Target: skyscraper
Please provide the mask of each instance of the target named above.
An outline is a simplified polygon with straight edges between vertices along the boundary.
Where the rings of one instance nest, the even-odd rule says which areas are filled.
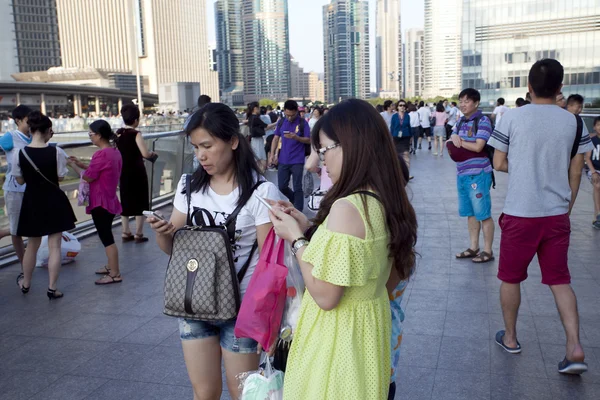
[[[290,97],[300,99],[310,99],[309,94],[309,74],[304,72],[304,70],[295,59],[291,58],[290,65],[290,72],[291,88]]]
[[[357,0],[331,0],[330,4],[323,7],[325,83],[325,92],[326,102],[333,103],[349,98],[370,98],[370,68],[368,2]]]
[[[318,101],[323,102],[325,101],[324,88],[324,83],[317,72],[310,72],[306,75],[308,75],[308,80],[309,94],[308,98],[313,101]]]
[[[429,98],[438,96],[449,97],[459,93],[461,89],[461,59],[462,4],[464,0],[425,0],[424,59],[424,97]]]
[[[244,60],[242,34],[242,22],[241,15],[242,3],[238,0],[218,0],[215,4],[215,18],[217,49],[217,69],[219,76],[219,88],[221,92],[222,101],[228,104],[235,105],[239,103],[243,103]],[[242,100],[234,102],[234,98]]]
[[[397,93],[393,97],[397,98],[402,96],[402,82],[403,78],[402,73],[402,42],[400,12],[400,0],[377,0],[376,7],[377,22],[376,29],[376,57],[377,67],[376,71],[377,91],[390,94]]]
[[[511,106],[518,96],[524,98],[528,90],[528,72],[533,63],[543,58],[553,58],[561,62],[565,70],[563,91],[566,95],[576,93],[583,95],[587,102],[600,97],[600,5],[599,1],[574,0],[568,3],[558,0],[499,0],[486,6],[477,1],[464,1],[462,49],[463,64],[462,81],[463,87],[473,87],[481,91],[483,104],[493,104],[498,97],[504,97]]]
[[[12,14],[13,19],[14,37],[16,45],[18,72],[29,72],[42,71],[61,65],[61,51],[57,18],[57,9],[56,0],[38,0],[34,2],[27,0],[12,0],[12,9],[3,8],[5,14]],[[8,37],[3,37],[2,40],[10,40],[12,35]]]
[[[3,54],[0,58],[0,81],[7,80],[12,80],[11,74],[19,72],[18,65],[18,61],[15,43],[16,41],[15,37],[13,17],[11,12],[0,13],[0,39],[0,54]],[[5,10],[9,10],[12,4],[12,0],[0,0],[0,9]]]
[[[413,28],[406,31],[405,37],[405,54],[404,58],[405,74],[404,78],[405,88],[405,97],[421,97],[423,93],[423,51],[424,43],[423,41],[424,31],[416,28]]]
[[[291,89],[290,74],[289,36],[288,21],[288,9],[287,0],[242,0],[242,20],[244,68],[244,102],[258,101],[263,98],[268,98],[276,100],[285,100],[290,94]]]
[[[80,68],[89,66],[114,72],[138,73],[148,77],[148,88],[150,93],[158,93],[158,85],[180,82],[199,82],[201,93],[210,95],[215,101],[219,99],[217,71],[210,71],[207,34],[204,23],[198,25],[198,21],[206,21],[205,1],[179,0],[175,4],[168,0],[57,0],[58,20],[63,52],[62,66]]]

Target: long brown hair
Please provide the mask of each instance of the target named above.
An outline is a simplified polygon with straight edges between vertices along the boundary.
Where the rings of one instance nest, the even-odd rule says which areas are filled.
[[[319,135],[322,131],[328,138],[341,145],[343,156],[341,175],[339,179],[328,192],[320,204],[320,208],[315,220],[315,225],[321,225],[328,215],[334,202],[359,190],[371,188],[380,196],[383,205],[389,237],[389,255],[401,280],[409,278],[415,263],[415,253],[414,249],[417,239],[417,222],[416,215],[405,190],[406,181],[403,174],[388,127],[384,120],[370,104],[362,100],[348,99],[335,106],[316,123],[311,134],[311,144],[316,149],[321,148]],[[366,207],[366,200],[363,195],[363,202]]]

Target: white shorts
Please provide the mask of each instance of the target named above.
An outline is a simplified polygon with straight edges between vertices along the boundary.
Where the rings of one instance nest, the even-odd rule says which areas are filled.
[[[264,137],[257,137],[255,138],[251,138],[251,147],[255,155],[258,160],[265,160],[267,159],[265,150],[264,145],[265,147],[265,142]]]
[[[20,215],[24,192],[5,191],[4,196],[7,216],[9,220],[9,229],[11,235],[16,236]]]

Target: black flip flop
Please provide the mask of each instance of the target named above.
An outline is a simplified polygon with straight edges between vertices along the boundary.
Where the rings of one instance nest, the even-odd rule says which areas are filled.
[[[565,355],[565,358],[558,365],[558,369],[559,373],[563,374],[580,375],[588,370],[588,365],[584,362],[576,362],[568,360]]]
[[[501,347],[507,352],[511,354],[517,354],[521,353],[522,349],[520,344],[517,340],[517,347],[509,347],[505,345],[503,341],[503,337],[505,336],[505,332],[506,331],[502,330],[497,332],[495,339],[496,343]]]

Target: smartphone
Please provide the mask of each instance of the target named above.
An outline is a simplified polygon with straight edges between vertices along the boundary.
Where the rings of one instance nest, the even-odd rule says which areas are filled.
[[[157,213],[153,211],[143,211],[143,215],[147,217],[153,217],[159,220],[164,220],[164,217]]]
[[[255,192],[254,196],[266,207],[271,211],[273,210],[271,205],[263,198],[257,194]]]

